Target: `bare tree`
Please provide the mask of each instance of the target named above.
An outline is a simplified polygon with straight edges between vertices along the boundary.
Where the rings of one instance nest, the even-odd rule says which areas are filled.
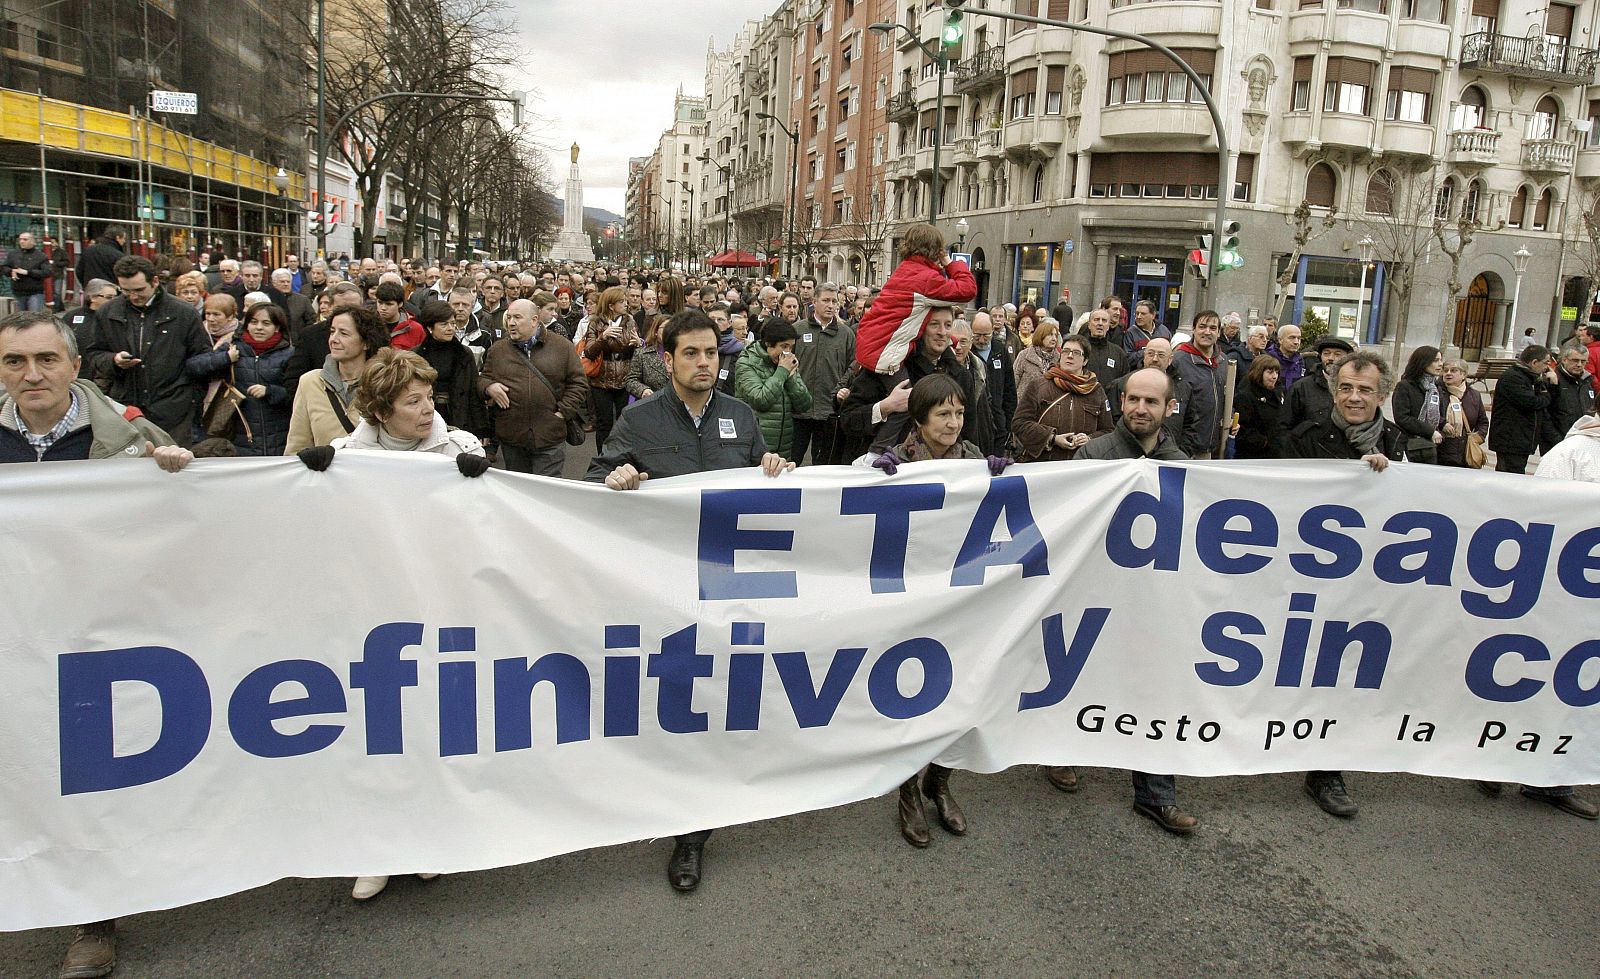
[[[1292,214],[1294,232],[1293,239],[1294,247],[1285,259],[1284,266],[1276,280],[1277,295],[1273,306],[1282,322],[1287,320],[1288,312],[1284,307],[1289,298],[1289,287],[1295,280],[1300,259],[1307,245],[1333,228],[1336,222],[1337,206],[1327,207],[1318,222],[1309,201],[1302,201]]]
[[[1389,164],[1372,174],[1368,184],[1364,210],[1366,216],[1355,227],[1373,240],[1373,257],[1385,262],[1394,338],[1398,345],[1406,341],[1412,296],[1419,267],[1434,243],[1439,175],[1436,164]]]
[[[1444,349],[1451,341],[1458,300],[1464,288],[1459,278],[1462,257],[1470,247],[1476,235],[1482,230],[1497,231],[1504,227],[1506,222],[1502,219],[1492,226],[1487,226],[1479,220],[1479,213],[1488,206],[1486,201],[1463,201],[1454,223],[1443,216],[1436,216],[1432,227],[1434,239],[1450,261],[1445,302],[1441,317],[1439,348]]]
[[[841,231],[848,242],[851,254],[858,256],[861,260],[862,280],[868,284],[878,280],[881,270],[880,261],[884,254],[892,224],[888,216],[880,192],[874,190],[868,207],[859,211],[852,222],[848,223]]]
[[[1584,300],[1580,306],[1575,326],[1581,328],[1588,323],[1590,312],[1600,291],[1600,193],[1590,193],[1583,196],[1581,212],[1574,216],[1575,229],[1572,247],[1574,257],[1585,283]]]

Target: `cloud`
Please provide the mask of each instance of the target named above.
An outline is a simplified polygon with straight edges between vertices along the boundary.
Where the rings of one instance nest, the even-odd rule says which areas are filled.
[[[680,86],[687,95],[703,95],[707,44],[713,39],[723,51],[747,21],[761,19],[776,10],[780,0],[695,0],[667,5],[646,4],[633,0],[511,0],[509,8],[520,35],[518,60],[506,84],[536,92],[529,105],[540,138],[550,146],[548,154],[558,196],[562,195],[569,166],[568,149],[574,141],[580,145],[585,204],[623,213],[629,158],[653,153],[660,133],[672,122],[673,99]]]

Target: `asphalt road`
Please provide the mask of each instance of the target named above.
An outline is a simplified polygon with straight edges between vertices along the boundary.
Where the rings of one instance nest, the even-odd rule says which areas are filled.
[[[1411,776],[1353,774],[1348,783],[1363,812],[1348,822],[1326,816],[1302,793],[1300,775],[1179,780],[1180,802],[1203,820],[1193,838],[1174,838],[1133,812],[1127,773],[1086,769],[1083,790],[1070,796],[1054,790],[1030,767],[995,775],[955,774],[952,783],[972,826],[959,840],[936,828],[930,849],[915,851],[897,837],[892,797],[721,831],[709,843],[704,884],[692,895],[678,895],[664,880],[670,841],[641,842],[426,883],[399,877],[371,903],[350,900],[350,879],[288,880],[205,904],[123,919],[117,975],[128,979],[482,976],[1127,976],[1600,977],[1600,827],[1516,795],[1487,799],[1469,782]],[[0,979],[53,977],[72,931],[53,929],[0,935]],[[580,477],[590,449],[570,453],[567,474]]]
[[[965,839],[935,829],[933,846],[917,852],[898,839],[891,798],[720,831],[708,845],[705,881],[691,896],[673,893],[663,875],[671,841],[643,842],[425,883],[401,877],[371,903],[351,901],[348,880],[289,880],[201,905],[122,920],[118,976],[129,977],[585,976],[1170,975],[1593,977],[1600,973],[1600,826],[1510,794],[1489,800],[1467,782],[1399,775],[1352,775],[1349,785],[1364,811],[1349,822],[1326,817],[1301,792],[1299,775],[1180,780],[1180,800],[1204,820],[1193,838],[1173,838],[1132,811],[1126,773],[1091,769],[1079,794],[1062,795],[1027,767],[988,777],[958,772],[952,782],[972,825]],[[53,929],[0,936],[0,976],[52,977],[71,932]]]

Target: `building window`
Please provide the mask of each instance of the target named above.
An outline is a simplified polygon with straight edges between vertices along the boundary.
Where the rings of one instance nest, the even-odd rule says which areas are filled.
[[[1044,110],[1047,115],[1059,115],[1062,111],[1064,77],[1065,69],[1061,66],[1052,66],[1047,68],[1047,86]]]
[[[1392,175],[1389,171],[1381,169],[1370,174],[1366,192],[1365,209],[1368,214],[1390,216],[1393,212],[1393,204],[1394,184]]]
[[[1035,68],[1011,75],[1010,85],[1011,101],[1010,118],[1015,119],[1025,118],[1033,116],[1035,111],[1035,99],[1038,73]]]
[[[1310,95],[1315,58],[1310,56],[1294,58],[1291,92],[1291,111],[1310,111]]]
[[[1544,96],[1537,104],[1528,125],[1526,138],[1530,140],[1550,140],[1555,138],[1560,119],[1560,108],[1555,99],[1550,96]]]
[[[1350,58],[1330,57],[1327,62],[1324,90],[1323,111],[1330,112],[1366,116],[1371,113],[1371,89],[1375,67],[1373,63]]]
[[[1434,23],[1443,23],[1445,18],[1446,6],[1443,0],[1401,0],[1401,19],[1423,20]]]
[[[1034,203],[1039,203],[1043,201],[1044,197],[1045,166],[1041,165],[1035,168],[1032,181],[1031,194],[1031,201]]]
[[[1423,69],[1404,67],[1391,67],[1385,105],[1385,120],[1424,123],[1431,123],[1431,102],[1437,76],[1435,72]]]
[[[1108,65],[1108,83],[1106,104],[1204,102],[1200,88],[1191,83],[1186,73],[1176,68],[1168,58],[1159,52],[1144,49],[1110,55]],[[1208,49],[1176,49],[1175,53],[1199,76],[1203,84],[1209,87],[1216,53]],[[1052,112],[1047,101],[1046,112]],[[1051,68],[1052,72],[1065,70]]]
[[[1462,206],[1462,218],[1474,224],[1481,223],[1481,207],[1483,192],[1483,183],[1478,180],[1473,180],[1469,185]]]
[[[1330,208],[1334,206],[1337,189],[1337,176],[1328,164],[1319,162],[1311,167],[1306,178],[1305,202],[1313,207]]]
[[[1540,197],[1535,209],[1532,225],[1532,231],[1544,231],[1548,229],[1553,202],[1553,190],[1547,189]]]
[[[1450,220],[1453,209],[1453,201],[1455,190],[1455,182],[1453,178],[1446,178],[1441,184],[1436,195],[1435,206],[1435,220],[1446,221]]]
[[[1456,131],[1487,128],[1488,110],[1486,96],[1482,89],[1475,85],[1466,87],[1454,109],[1452,120],[1452,129]]]
[[[1529,196],[1529,188],[1525,185],[1519,188],[1511,203],[1507,216],[1507,226],[1513,228],[1522,228],[1524,220]]]
[[[1215,200],[1217,195],[1218,157],[1213,153],[1154,153],[1096,153],[1091,157],[1088,179],[1088,195],[1093,198],[1160,198],[1180,200]],[[1234,199],[1249,200],[1254,174],[1255,154],[1240,154],[1235,171]],[[1070,193],[1075,195],[1076,177],[1074,173]]]

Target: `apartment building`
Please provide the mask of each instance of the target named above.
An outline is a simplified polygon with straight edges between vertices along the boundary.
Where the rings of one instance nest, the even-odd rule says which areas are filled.
[[[939,219],[973,256],[984,300],[1052,304],[1064,298],[1080,311],[1107,294],[1154,301],[1170,325],[1186,323],[1203,304],[1252,316],[1278,311],[1291,320],[1320,319],[1341,335],[1403,348],[1444,340],[1474,357],[1505,342],[1513,296],[1517,331],[1533,325],[1539,338],[1565,335],[1588,293],[1594,259],[1580,220],[1600,171],[1600,143],[1591,120],[1600,113],[1592,38],[1598,6],[1504,0],[1297,0],[1190,1],[982,0],[967,4],[966,33],[948,71],[942,132],[936,122],[937,70],[903,31],[897,38],[887,179],[894,218],[926,221],[933,184],[932,145],[940,139]],[[1186,256],[1211,218],[1218,189],[1218,145],[1211,116],[1191,79],[1162,55],[1132,42],[984,17],[985,6],[1146,34],[1175,50],[1209,87],[1221,111],[1229,149],[1229,218],[1241,222],[1243,268],[1212,272],[1212,294],[1187,270]],[[895,18],[931,46],[937,44],[945,12],[932,0],[899,0]],[[1447,283],[1462,284],[1454,304]],[[1459,244],[1464,215],[1470,241]]]

